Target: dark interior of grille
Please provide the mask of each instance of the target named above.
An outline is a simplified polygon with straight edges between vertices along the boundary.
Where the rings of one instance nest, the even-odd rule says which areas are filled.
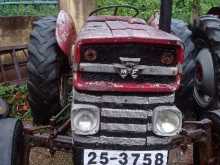
[[[118,43],[116,44],[99,44],[85,45],[81,46],[80,54],[81,56],[81,62],[92,63],[110,64],[115,63],[121,63],[119,57],[136,58],[141,58],[141,63],[140,61],[139,65],[160,66],[172,66],[176,65],[176,60],[171,64],[170,65],[162,64],[161,61],[161,55],[163,55],[163,53],[168,53],[176,55],[176,49],[174,46],[170,45],[153,45],[147,44],[149,45],[138,43]],[[96,54],[96,56],[95,60],[90,60],[88,61],[84,56],[85,53],[88,49],[93,50],[95,50]]]
[[[176,78],[175,76],[158,76],[144,75],[140,75],[137,79],[133,79],[129,77],[125,79],[122,79],[118,74],[114,74],[98,73],[86,73],[85,71],[82,75],[82,79],[89,81],[103,81],[119,83],[125,83],[130,82],[130,83],[134,82],[143,83],[154,83],[169,84],[175,82]]]

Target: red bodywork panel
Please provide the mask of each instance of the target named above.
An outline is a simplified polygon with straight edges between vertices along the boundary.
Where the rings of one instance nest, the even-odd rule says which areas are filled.
[[[73,45],[76,39],[76,32],[75,25],[71,17],[64,11],[62,9],[58,15],[56,29],[56,38],[59,46],[64,53],[65,55],[69,55],[71,52],[72,45]]]
[[[173,35],[159,30],[148,25],[143,20],[130,17],[106,16],[93,16],[89,17],[85,25],[82,29],[78,36],[75,47],[74,58],[74,62],[77,66],[80,62],[80,48],[83,44],[106,43],[140,43],[162,45],[173,45],[177,47],[178,57],[178,64],[183,64],[183,52],[184,54],[182,43],[180,39]],[[76,89],[80,90],[93,91],[132,92],[174,92],[179,88],[181,75],[180,72],[176,77],[175,83],[169,84],[163,84],[153,83],[155,84],[147,83],[133,83],[129,82],[125,83],[115,83],[103,81],[86,81],[81,79],[80,72],[74,72],[74,78],[73,82]]]

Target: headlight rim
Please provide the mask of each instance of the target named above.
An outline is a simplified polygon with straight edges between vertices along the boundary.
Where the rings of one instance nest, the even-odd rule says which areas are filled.
[[[98,133],[98,132],[100,128],[100,109],[96,106],[92,105],[88,105],[79,104],[75,105],[74,106],[74,107],[71,112],[71,129],[74,134],[79,135],[93,135],[97,133]],[[85,132],[85,131],[80,130],[78,127],[74,126],[74,118],[75,114],[80,113],[80,111],[87,111],[93,114],[95,114],[96,123],[97,123],[95,127],[94,128],[90,130]]]
[[[175,106],[158,106],[160,107],[156,107],[153,111],[153,133],[156,135],[164,137],[169,137],[178,135],[182,130],[183,116],[181,111]],[[157,117],[160,115],[158,115],[161,111],[165,111],[174,112],[178,117],[179,121],[179,125],[176,130],[171,133],[163,133],[159,131],[156,125],[157,123]]]

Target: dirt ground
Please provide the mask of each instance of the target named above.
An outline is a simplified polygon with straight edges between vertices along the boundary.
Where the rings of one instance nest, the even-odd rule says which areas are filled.
[[[60,152],[58,152],[52,157],[47,149],[39,148],[35,148],[33,149],[32,149],[30,157],[30,165],[73,165],[72,161],[71,154],[64,153]]]

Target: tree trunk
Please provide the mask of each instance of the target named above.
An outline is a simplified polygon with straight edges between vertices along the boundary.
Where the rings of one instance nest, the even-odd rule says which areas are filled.
[[[77,32],[79,32],[84,23],[88,16],[90,12],[94,10],[96,7],[96,0],[60,0],[59,2],[60,10],[64,10],[71,15],[75,24]]]
[[[194,25],[198,26],[199,22],[200,15],[201,11],[200,0],[193,0],[192,9],[192,21]]]

